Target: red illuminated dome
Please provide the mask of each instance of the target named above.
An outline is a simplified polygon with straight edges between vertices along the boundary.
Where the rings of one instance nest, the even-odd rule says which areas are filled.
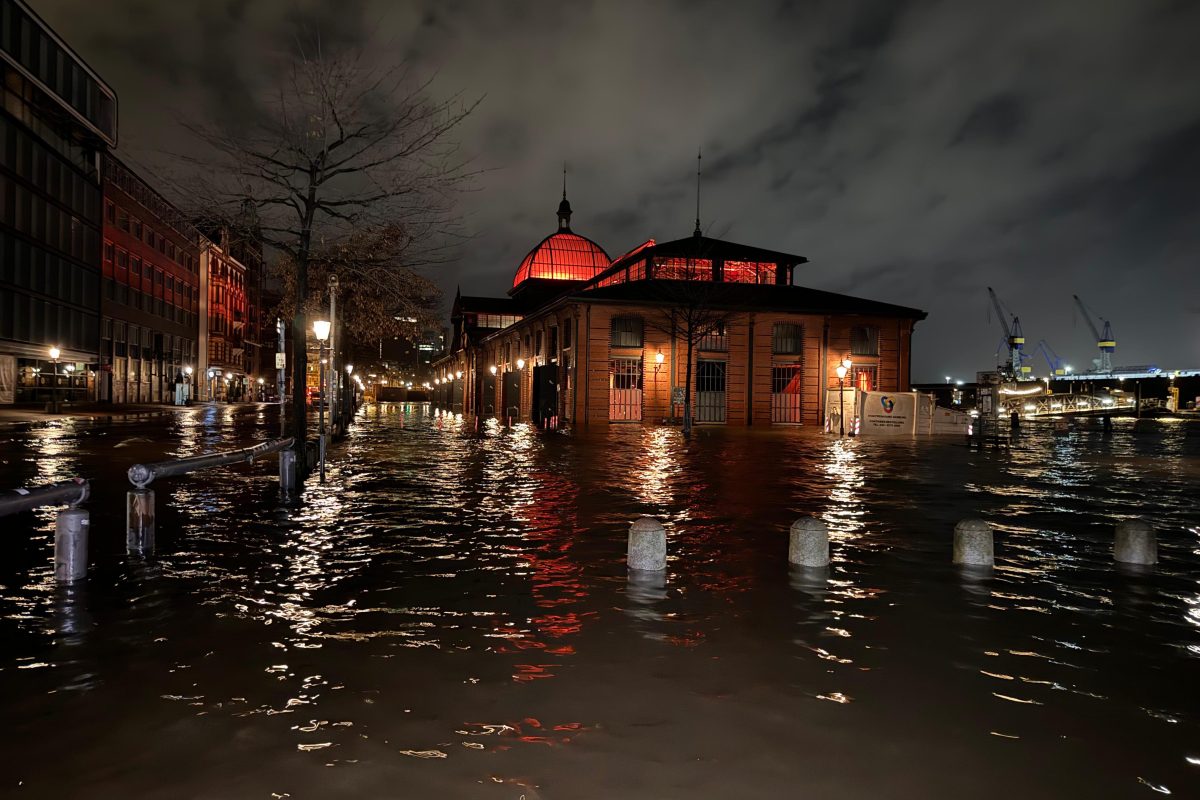
[[[571,209],[564,192],[563,199],[558,209],[559,227],[558,231],[542,240],[522,261],[515,275],[513,285],[514,289],[528,279],[569,280],[589,280],[612,264],[606,252],[596,243],[571,231],[569,225]]]

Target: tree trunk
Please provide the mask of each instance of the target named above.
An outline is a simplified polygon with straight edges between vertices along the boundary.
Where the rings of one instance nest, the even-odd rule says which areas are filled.
[[[692,392],[693,354],[694,341],[693,332],[690,328],[687,332],[687,360],[685,374],[684,414],[682,431],[685,436],[690,435],[692,428]]]
[[[296,463],[297,474],[301,477],[308,475],[308,462],[305,449],[307,434],[307,325],[304,302],[307,291],[307,257],[304,263],[297,262],[295,283],[296,291],[294,302],[295,306],[292,321],[291,363],[292,391],[292,435],[295,439]]]

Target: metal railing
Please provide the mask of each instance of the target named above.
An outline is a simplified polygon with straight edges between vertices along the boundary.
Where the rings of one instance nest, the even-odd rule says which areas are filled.
[[[261,443],[252,447],[147,464],[136,464],[129,468],[128,475],[130,482],[139,489],[144,489],[156,479],[176,476],[207,468],[245,462],[253,462],[256,458],[289,448],[294,444],[294,437],[287,437]]]
[[[42,507],[66,504],[67,508],[58,512],[55,524],[55,579],[61,582],[73,582],[86,576],[90,516],[89,511],[76,507],[89,498],[90,486],[86,479],[76,478],[71,480],[39,487],[19,489],[0,495],[0,516],[24,512]]]

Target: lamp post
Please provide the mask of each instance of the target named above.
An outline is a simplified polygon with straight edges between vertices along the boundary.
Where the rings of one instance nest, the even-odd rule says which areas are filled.
[[[185,405],[190,401],[191,387],[191,377],[193,373],[193,367],[189,366],[185,366],[184,371],[184,389],[182,401]]]
[[[49,354],[53,364],[52,393],[52,398],[50,406],[53,413],[58,413],[58,374],[57,363],[62,351],[56,346],[52,346],[49,350]]]
[[[319,479],[322,484],[326,479],[325,459],[326,455],[325,408],[325,394],[326,344],[329,336],[331,324],[325,320],[316,320],[313,324],[313,331],[319,343],[319,472]]]
[[[845,436],[844,417],[844,379],[848,371],[844,364],[838,364],[835,371],[839,380],[839,436]]]

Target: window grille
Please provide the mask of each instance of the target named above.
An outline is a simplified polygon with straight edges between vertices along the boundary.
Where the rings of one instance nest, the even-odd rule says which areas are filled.
[[[772,369],[771,420],[774,423],[799,423],[801,418],[802,366],[799,362],[789,364],[774,364]]]
[[[610,421],[639,421],[642,417],[643,369],[641,358],[615,358],[610,361],[610,390],[609,417]]]
[[[803,326],[791,323],[776,323],[773,329],[772,352],[776,354],[801,354],[803,346]]]
[[[726,422],[726,361],[700,359],[697,363],[696,396],[696,422]]]

